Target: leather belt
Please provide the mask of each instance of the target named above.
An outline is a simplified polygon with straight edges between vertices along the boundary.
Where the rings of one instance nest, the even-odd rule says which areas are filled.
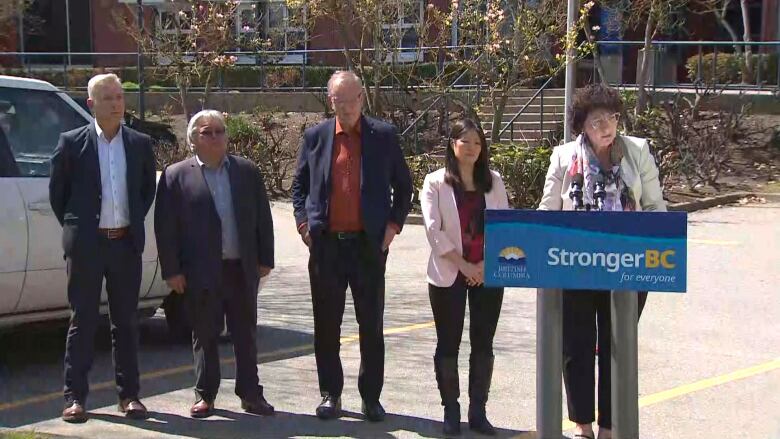
[[[330,232],[330,235],[334,237],[339,240],[348,240],[357,239],[364,233],[362,232]]]
[[[129,231],[129,227],[124,227],[120,228],[98,228],[98,233],[104,237],[110,240],[114,240],[123,238],[128,235]]]

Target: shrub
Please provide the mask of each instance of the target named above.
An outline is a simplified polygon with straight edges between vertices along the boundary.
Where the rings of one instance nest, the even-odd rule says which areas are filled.
[[[520,208],[532,209],[537,207],[542,197],[545,178],[552,149],[546,141],[536,146],[524,144],[497,144],[491,145],[491,168],[499,172],[505,182],[511,207]]]
[[[738,83],[742,82],[742,68],[744,64],[744,56],[738,56],[733,53],[718,53],[715,69],[716,71],[716,82],[720,84],[731,83]],[[754,76],[751,81],[755,82],[759,77],[759,72],[758,65],[760,59],[761,61],[760,72],[760,81],[771,84],[777,84],[777,70],[778,56],[775,52],[771,54],[754,54],[752,58],[754,69]],[[715,57],[714,53],[709,53],[702,56],[702,66],[701,79],[706,83],[713,83],[713,61]],[[693,55],[686,62],[686,67],[688,74],[688,78],[691,82],[695,82],[698,78],[698,55]]]

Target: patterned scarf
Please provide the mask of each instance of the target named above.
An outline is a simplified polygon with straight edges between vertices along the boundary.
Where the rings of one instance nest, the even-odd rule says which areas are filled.
[[[577,136],[575,150],[567,173],[571,176],[581,173],[583,177],[583,202],[588,210],[596,209],[594,194],[597,177],[600,173],[603,177],[606,194],[604,201],[604,211],[636,211],[636,203],[629,188],[623,181],[620,164],[624,154],[624,148],[623,139],[618,135],[610,148],[610,161],[612,165],[609,171],[602,170],[598,160],[585,135]]]

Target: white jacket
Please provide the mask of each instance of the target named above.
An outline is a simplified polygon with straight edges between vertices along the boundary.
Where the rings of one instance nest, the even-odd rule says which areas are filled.
[[[623,158],[620,165],[623,181],[630,189],[634,199],[638,202],[637,210],[654,211],[666,211],[666,203],[663,197],[659,179],[659,173],[654,159],[650,153],[647,140],[628,136],[622,136],[625,145]],[[539,210],[573,210],[573,204],[569,196],[569,192],[572,176],[567,174],[576,148],[576,140],[554,148],[551,157]]]
[[[420,193],[421,205],[426,231],[426,235],[431,247],[431,252],[428,263],[427,280],[430,284],[440,287],[450,287],[455,282],[459,269],[443,256],[453,250],[462,255],[463,251],[462,244],[460,219],[453,187],[444,182],[445,169],[443,168],[427,175]],[[492,177],[492,190],[485,194],[486,209],[508,209],[507,193],[501,176],[496,171],[491,171]]]

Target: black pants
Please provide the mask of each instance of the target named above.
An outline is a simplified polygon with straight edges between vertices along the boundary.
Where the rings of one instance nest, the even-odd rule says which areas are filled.
[[[595,347],[598,342],[598,365],[599,369],[598,388],[598,405],[599,409],[598,426],[611,428],[611,330],[610,293],[605,291],[583,290],[563,290],[563,375],[567,396],[569,418],[573,423],[588,424],[594,422],[595,378]],[[640,292],[638,299],[638,309],[640,316],[647,298],[647,292]]]
[[[503,288],[469,287],[460,273],[451,287],[439,287],[429,284],[429,295],[435,322],[437,337],[436,358],[457,357],[462,337],[465,315],[465,308],[467,296],[470,310],[470,329],[471,355],[493,356],[493,341],[501,309],[503,297]]]
[[[323,396],[328,395],[340,398],[343,388],[343,370],[340,358],[340,335],[345,305],[347,285],[352,293],[359,330],[361,361],[358,382],[359,392],[364,401],[377,402],[382,391],[384,376],[384,352],[383,319],[385,288],[384,280],[387,252],[382,252],[380,245],[362,234],[341,239],[334,234],[318,234],[314,236],[310,250],[309,269],[315,329],[314,334],[315,353],[320,391]]]
[[[240,260],[222,262],[222,283],[217,290],[187,291],[185,294],[193,326],[193,352],[196,380],[195,388],[196,398],[213,403],[217,395],[221,377],[218,347],[219,336],[226,318],[234,349],[236,364],[236,379],[235,392],[240,398],[252,401],[263,394],[263,388],[259,384],[257,361],[256,332],[257,316],[257,289],[248,288]]]
[[[100,320],[99,307],[103,281],[105,277],[111,326],[112,350],[117,390],[120,399],[137,398],[139,393],[138,348],[138,329],[137,310],[141,277],[141,255],[136,251],[131,237],[127,236],[121,239],[111,240],[101,236],[98,240],[98,253],[88,256],[77,252],[67,258],[67,291],[71,312],[70,324],[67,336],[64,364],[64,397],[67,404],[77,401],[85,405],[89,390],[88,373],[93,363],[95,334]]]

